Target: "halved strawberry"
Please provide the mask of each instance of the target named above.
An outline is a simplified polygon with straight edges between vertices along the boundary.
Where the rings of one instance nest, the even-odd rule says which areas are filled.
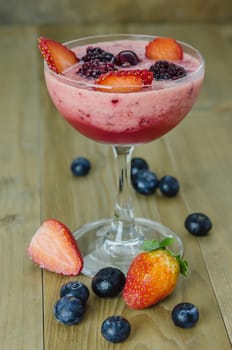
[[[32,260],[42,268],[46,269],[53,272],[66,275],[77,275],[81,272],[83,265],[83,260],[81,253],[73,236],[69,229],[62,223],[54,219],[48,219],[40,226],[33,236],[28,248],[28,253]]]
[[[79,61],[79,60],[73,51],[68,48],[62,44],[58,42],[44,37],[41,37],[38,39],[39,43],[39,48],[44,58],[50,69],[57,73],[61,73],[66,69],[70,67]]]
[[[153,78],[153,74],[149,71],[145,69],[143,70],[135,69],[137,70],[131,70],[111,71],[107,73],[102,75],[94,82],[100,86],[95,89],[99,91],[110,92],[116,92],[121,93],[136,92],[141,90],[144,86],[151,85]]]
[[[159,37],[149,42],[145,49],[145,51],[146,57],[157,60],[179,60],[183,58],[183,49],[179,43],[175,40],[171,38]]]

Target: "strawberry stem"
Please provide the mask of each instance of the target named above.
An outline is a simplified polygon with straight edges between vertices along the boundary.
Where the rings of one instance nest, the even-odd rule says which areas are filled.
[[[166,247],[170,245],[174,242],[174,238],[168,237],[159,242],[160,241],[155,240],[144,240],[143,245],[143,249],[148,252],[160,249],[166,249]],[[180,273],[185,276],[187,276],[189,272],[188,263],[187,261],[182,259],[180,255],[175,255],[171,252],[169,251],[170,254],[177,259],[178,262],[180,267]]]
[[[174,255],[178,262],[180,267],[180,273],[184,276],[186,277],[189,273],[188,263],[187,261],[182,259],[179,255],[177,256]]]
[[[163,241],[151,240],[144,240],[143,245],[143,249],[146,251],[151,251],[159,249],[165,249],[166,247],[174,242],[174,238],[171,238],[169,237],[162,240]]]

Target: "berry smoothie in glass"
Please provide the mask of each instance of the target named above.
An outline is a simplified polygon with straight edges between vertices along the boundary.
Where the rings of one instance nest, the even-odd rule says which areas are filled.
[[[45,80],[51,98],[58,111],[77,131],[94,141],[112,145],[117,162],[118,174],[118,188],[114,213],[111,219],[101,219],[95,222],[88,223],[73,233],[85,255],[83,272],[88,275],[93,275],[101,268],[107,266],[115,266],[126,272],[133,257],[139,252],[144,239],[155,239],[160,240],[166,237],[174,237],[174,242],[171,248],[176,254],[183,255],[183,243],[178,235],[162,224],[152,220],[135,217],[130,194],[130,163],[133,150],[135,145],[153,141],[173,129],[189,112],[197,99],[204,77],[204,61],[199,51],[188,45],[170,38],[166,38],[142,35],[116,35],[109,35],[89,37],[71,41],[63,45],[44,38],[40,38],[40,49],[45,59]]]

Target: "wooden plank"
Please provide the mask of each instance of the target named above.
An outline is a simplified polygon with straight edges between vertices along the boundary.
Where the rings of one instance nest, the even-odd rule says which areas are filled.
[[[0,337],[1,349],[6,350],[22,349],[27,350],[32,349],[43,350],[43,336],[41,271],[32,264],[26,254],[26,250],[32,234],[39,224],[40,220],[40,200],[39,195],[40,163],[40,108],[38,88],[38,74],[37,57],[34,50],[35,28],[4,27],[0,32],[1,72],[0,94],[1,118],[0,138],[1,142],[0,155],[0,252],[1,278],[0,311]]]
[[[182,193],[183,202],[186,206],[187,212],[200,211],[204,212],[212,218],[214,225],[213,234],[206,238],[200,239],[198,243],[200,245],[207,268],[223,317],[230,338],[232,342],[232,312],[230,298],[232,291],[232,284],[230,269],[232,262],[229,242],[231,242],[230,231],[231,222],[230,209],[232,205],[231,192],[232,158],[229,150],[231,146],[231,113],[232,109],[231,98],[231,87],[232,79],[231,75],[232,43],[232,29],[231,25],[223,26],[201,26],[191,25],[181,30],[177,27],[170,30],[170,26],[160,27],[156,25],[155,29],[164,35],[171,31],[174,36],[184,41],[185,40],[198,47],[203,54],[206,62],[206,76],[202,91],[196,105],[185,121],[171,133],[164,138],[170,156],[170,160],[177,176],[185,187]],[[229,245],[224,246],[225,241]],[[129,29],[134,30],[134,26]],[[148,31],[152,28],[148,27]]]
[[[232,109],[230,87],[232,82],[231,67],[232,51],[220,30],[213,30],[207,32],[204,48],[206,63],[208,63],[205,91],[203,98],[190,117],[177,132],[177,137],[169,137],[169,147],[174,152],[180,153],[184,144],[185,151],[181,157],[176,157],[176,167],[187,184],[186,190],[183,195],[189,212],[199,210],[210,216],[214,224],[214,228],[209,236],[199,240],[198,244],[200,245],[211,281],[226,325],[231,342],[232,342],[232,306],[230,300],[232,289],[232,284],[230,269],[232,262],[230,247],[231,237],[230,233],[231,221],[230,209],[232,205],[231,193],[232,157],[228,151],[231,147],[231,113]],[[203,47],[202,36],[200,42]],[[219,56],[224,58],[222,62]],[[221,85],[224,89],[218,89]],[[192,163],[194,166],[187,165]]]
[[[135,208],[138,215],[159,219],[179,233],[185,242],[185,255],[190,264],[191,276],[186,280],[181,278],[174,294],[158,305],[148,310],[138,311],[129,310],[119,298],[111,300],[102,300],[91,294],[84,321],[76,327],[66,327],[57,323],[52,314],[52,308],[59,295],[59,289],[69,278],[49,273],[44,273],[45,321],[45,349],[72,350],[77,348],[86,349],[151,349],[155,346],[160,349],[205,349],[206,343],[208,348],[226,350],[231,348],[229,339],[231,326],[231,309],[228,300],[231,294],[231,280],[227,283],[231,261],[229,246],[225,246],[225,241],[229,241],[229,213],[226,209],[231,206],[228,175],[231,171],[231,156],[226,152],[230,145],[229,118],[230,109],[220,112],[220,120],[217,114],[223,104],[228,104],[229,90],[218,91],[218,86],[223,80],[229,68],[230,56],[225,59],[225,66],[220,77],[215,72],[223,65],[218,60],[218,51],[230,54],[216,27],[167,26],[143,27],[138,25],[126,27],[129,32],[147,32],[155,29],[160,33],[172,33],[172,36],[194,43],[204,50],[208,63],[208,76],[203,90],[198,102],[188,118],[174,131],[159,141],[138,147],[134,153],[145,157],[159,176],[169,173],[177,177],[181,184],[181,191],[178,197],[168,200],[160,196],[145,198],[135,194]],[[44,121],[43,130],[44,147],[42,181],[43,194],[42,203],[42,217],[56,217],[73,229],[82,224],[101,217],[109,216],[113,202],[112,188],[114,183],[113,158],[107,146],[98,145],[76,133],[58,114],[50,101],[42,83],[42,100]],[[101,321],[112,314],[122,314],[130,320],[132,327],[131,338],[126,342],[115,346],[105,342],[100,333]],[[170,313],[173,306],[180,301],[194,302],[200,309],[200,321],[196,327],[188,331],[175,328],[170,318]],[[214,222],[214,229],[209,236],[198,240],[186,233],[183,223],[188,213],[197,210],[207,212]],[[69,167],[71,160],[78,155],[85,155],[93,162],[93,171],[86,179],[75,179],[70,175]],[[58,37],[73,38],[76,32],[76,26],[60,27],[45,27],[40,29],[52,38],[53,32]],[[80,276],[80,280],[90,286],[90,277]],[[82,28],[78,32],[89,34],[91,28]],[[102,26],[97,31],[111,31]],[[231,86],[229,78],[225,84]],[[224,327],[224,321],[227,327],[227,333]]]

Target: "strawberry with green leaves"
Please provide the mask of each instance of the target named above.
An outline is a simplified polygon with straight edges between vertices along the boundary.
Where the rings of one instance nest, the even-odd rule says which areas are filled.
[[[127,274],[125,286],[123,292],[123,299],[128,306],[133,309],[144,309],[159,302],[172,293],[175,287],[180,273],[186,276],[188,272],[188,265],[186,261],[182,260],[180,256],[173,255],[173,254],[165,248],[173,242],[173,238],[166,238],[160,242],[155,241],[157,240],[148,241],[144,241],[144,252],[139,253],[133,260],[130,266]]]

